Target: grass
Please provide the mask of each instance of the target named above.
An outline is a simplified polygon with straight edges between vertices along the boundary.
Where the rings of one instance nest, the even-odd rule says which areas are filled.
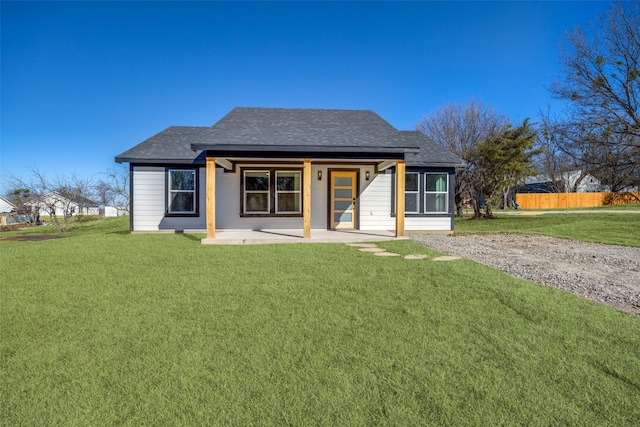
[[[0,423],[7,425],[467,425],[635,425],[640,416],[640,319],[565,293],[515,278],[466,260],[440,262],[382,258],[339,244],[240,246],[203,246],[194,235],[129,235],[125,218],[76,224],[64,239],[21,242],[0,240],[3,267],[0,273],[2,312]],[[401,254],[420,253],[433,258],[438,254],[410,241],[379,243],[384,248]]]
[[[528,234],[541,234],[584,241],[626,246],[640,247],[640,214],[618,214],[602,212],[604,213],[566,214],[549,214],[530,216],[497,215],[497,219],[489,220],[472,220],[468,217],[457,218],[455,224],[455,233],[502,232],[508,232]]]

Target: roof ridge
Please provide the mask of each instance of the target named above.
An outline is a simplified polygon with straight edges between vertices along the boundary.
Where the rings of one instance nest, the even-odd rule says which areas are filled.
[[[347,111],[358,112],[372,112],[377,115],[374,110],[368,109],[363,109],[341,108],[318,108],[296,107],[261,107],[241,106],[237,106],[233,109],[243,109],[266,110],[279,110],[302,111],[330,111],[343,112]]]

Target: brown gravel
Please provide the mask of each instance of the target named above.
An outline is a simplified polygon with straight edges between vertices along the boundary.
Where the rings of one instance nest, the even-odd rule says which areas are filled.
[[[509,274],[562,290],[612,307],[640,317],[640,248],[635,248],[584,242],[539,235],[527,235],[506,233],[462,234],[446,236],[412,232],[407,235],[420,243],[435,250],[452,255],[464,257],[501,270]]]

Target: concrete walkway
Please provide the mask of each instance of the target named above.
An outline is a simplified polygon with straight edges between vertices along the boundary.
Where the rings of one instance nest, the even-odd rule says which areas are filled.
[[[409,239],[406,237],[396,238],[394,233],[389,231],[377,231],[343,230],[336,231],[324,230],[311,230],[311,238],[303,238],[303,230],[252,230],[250,231],[217,231],[215,239],[202,239],[202,244],[232,245],[302,243],[340,243],[363,242],[372,242]]]

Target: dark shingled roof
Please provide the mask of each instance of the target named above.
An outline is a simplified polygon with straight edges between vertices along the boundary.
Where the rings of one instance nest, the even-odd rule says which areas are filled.
[[[306,146],[323,146],[330,150],[333,147],[356,147],[365,149],[371,147],[392,147],[399,148],[407,146],[396,129],[371,110],[286,109],[282,108],[238,108],[234,109],[212,127],[213,144],[285,146],[295,147]]]
[[[463,167],[465,164],[462,159],[447,149],[433,141],[419,131],[401,131],[405,138],[413,141],[420,146],[420,150],[415,153],[407,153],[405,160],[407,166],[432,166],[455,167]]]
[[[211,131],[211,127],[198,127],[172,126],[166,129],[115,157],[117,162],[146,163],[168,163],[172,162],[183,163],[190,163],[194,162],[200,153],[191,149],[191,144],[199,142],[211,141],[210,135]]]
[[[211,127],[170,127],[116,157],[116,162],[147,163],[201,163],[203,150],[216,150],[255,153],[266,150],[287,152],[298,151],[325,153],[355,152],[388,153],[406,153],[407,166],[458,166],[462,164],[459,158],[431,141],[418,132],[399,131],[371,110],[335,110],[313,109],[261,108],[236,107]]]

